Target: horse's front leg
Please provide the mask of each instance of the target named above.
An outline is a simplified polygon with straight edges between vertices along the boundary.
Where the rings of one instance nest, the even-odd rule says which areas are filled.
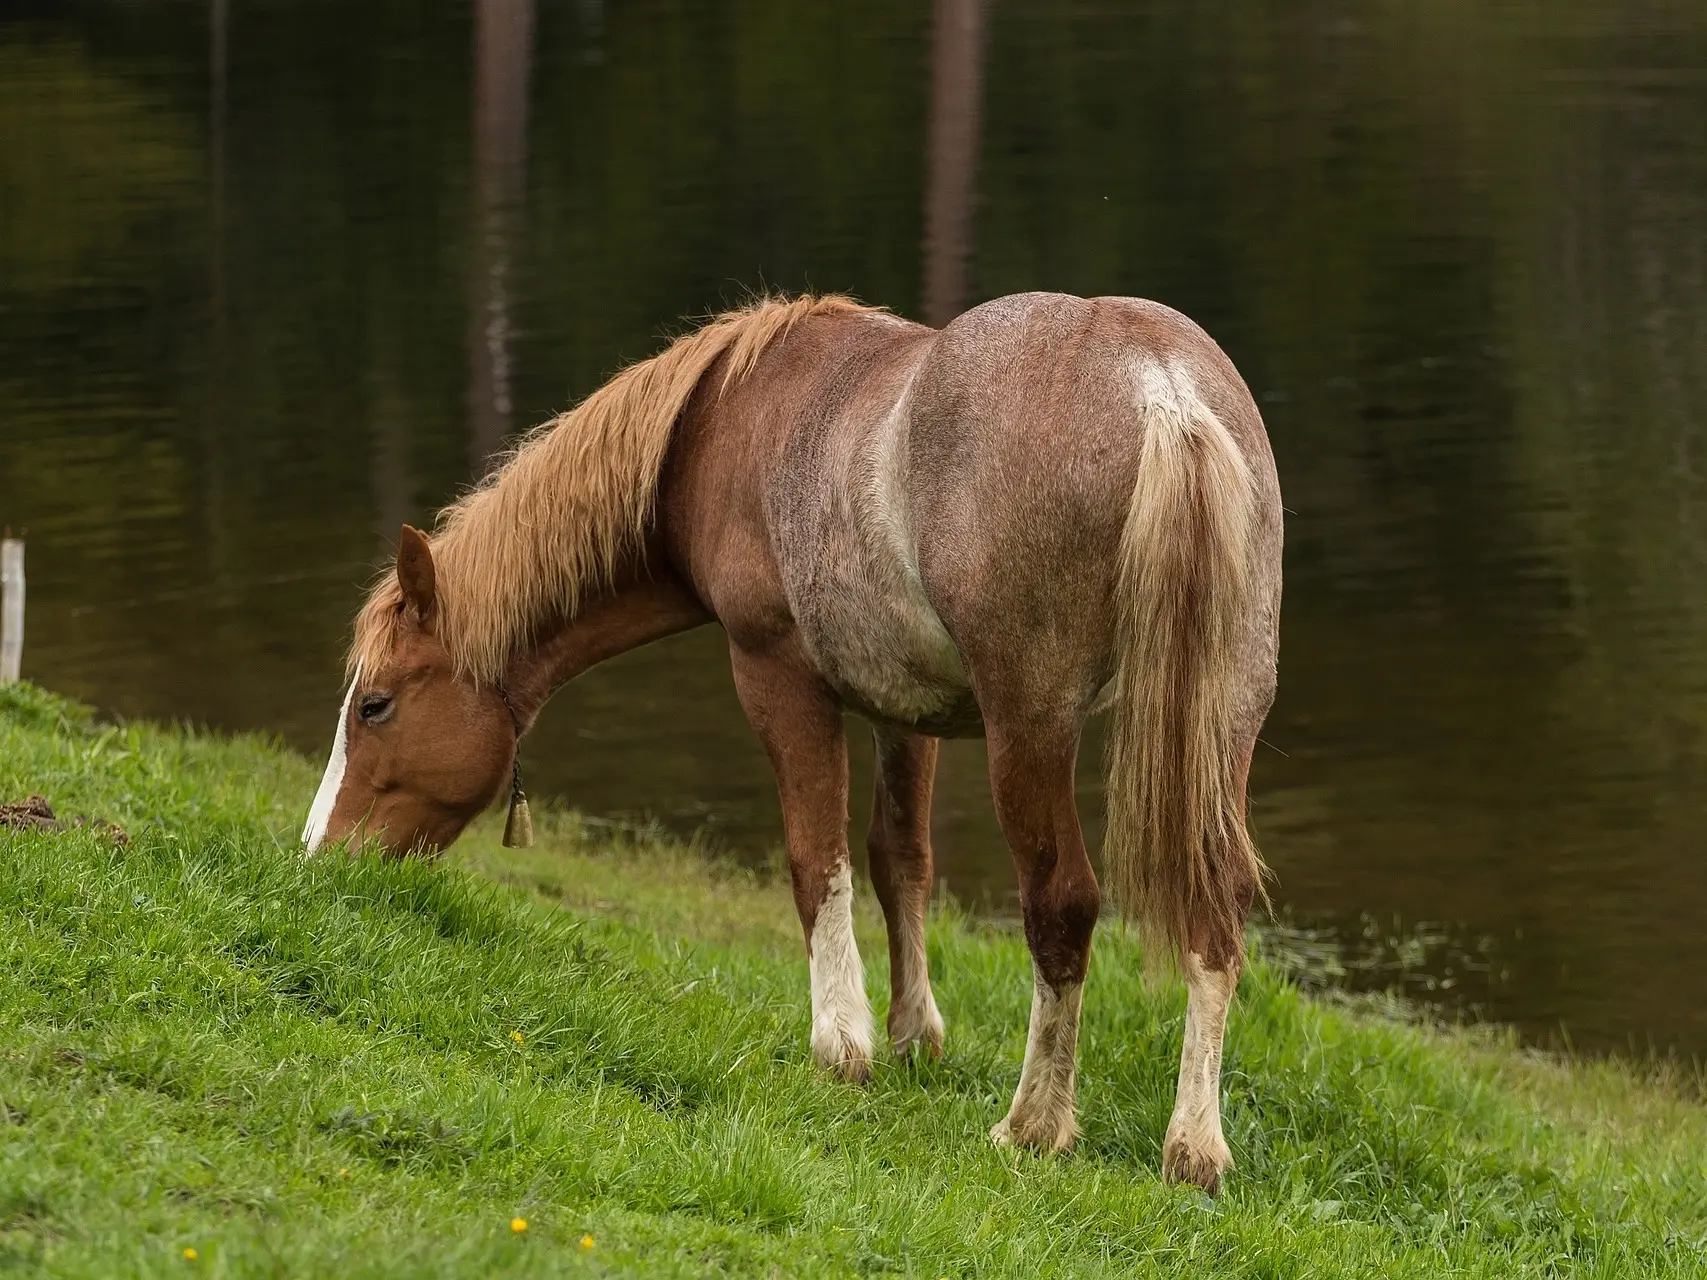
[[[811,1047],[818,1064],[854,1082],[869,1078],[872,1050],[872,1022],[853,926],[853,891],[847,839],[847,759],[840,704],[819,677],[790,647],[757,652],[732,645],[732,664],[737,690],[745,711],[769,757],[778,782],[793,891],[808,949],[812,1008]]]
[[[925,917],[933,886],[933,864],[929,830],[932,792],[939,745],[935,738],[877,731],[876,735],[876,779],[868,838],[871,878],[887,922],[892,994],[888,1018],[889,1035],[896,1055],[907,1056],[917,1044],[934,1056],[942,1052],[944,1029],[931,989],[925,941]]]

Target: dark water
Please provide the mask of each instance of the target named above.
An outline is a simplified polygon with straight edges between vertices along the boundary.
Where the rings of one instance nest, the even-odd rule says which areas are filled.
[[[210,4],[9,4],[0,20],[0,521],[29,528],[29,675],[119,713],[276,730],[305,750],[324,751],[337,703],[340,649],[361,582],[402,520],[425,521],[507,433],[563,408],[676,324],[763,285],[841,289],[925,318],[1022,288],[1149,295],[1200,319],[1234,356],[1264,405],[1290,510],[1281,696],[1257,764],[1255,819],[1291,920],[1342,940],[1361,980],[1403,982],[1579,1046],[1707,1049],[1707,9],[1663,0],[1525,0],[1503,4],[1031,3],[837,6],[481,0],[477,6],[218,0]],[[751,853],[779,835],[769,775],[735,705],[717,633],[707,630],[612,663],[562,695],[528,752],[533,785],[601,813],[646,813]],[[975,743],[946,752],[935,823],[941,867],[953,891],[999,911],[1012,890]],[[1081,773],[1089,813],[1098,788],[1094,743]]]

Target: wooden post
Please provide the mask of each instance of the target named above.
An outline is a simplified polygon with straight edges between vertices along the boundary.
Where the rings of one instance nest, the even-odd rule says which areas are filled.
[[[467,262],[471,269],[469,322],[471,438],[471,474],[477,479],[484,475],[512,426],[513,257],[518,247],[525,204],[529,89],[537,0],[477,0],[474,25],[473,246]]]
[[[926,191],[922,317],[930,326],[944,326],[962,311],[967,301],[967,270],[975,215],[977,162],[979,149],[986,0],[935,0],[932,42],[932,72]]]
[[[0,686],[19,681],[24,627],[25,593],[24,540],[7,537],[0,541]]]

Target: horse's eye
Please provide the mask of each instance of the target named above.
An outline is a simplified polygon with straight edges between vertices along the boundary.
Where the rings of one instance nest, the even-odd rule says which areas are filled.
[[[370,725],[380,723],[389,718],[394,708],[394,700],[391,695],[383,693],[371,693],[364,696],[359,703],[358,712],[362,721]]]

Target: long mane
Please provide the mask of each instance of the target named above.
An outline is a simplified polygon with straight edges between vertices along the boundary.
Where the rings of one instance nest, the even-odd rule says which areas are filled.
[[[477,487],[441,512],[431,542],[437,582],[437,635],[461,673],[485,684],[498,681],[515,651],[548,616],[572,616],[583,597],[607,583],[624,556],[638,548],[653,518],[658,480],[678,417],[711,366],[727,353],[720,392],[750,372],[764,351],[806,316],[868,309],[840,294],[766,299],[716,317],[651,358],[629,365],[574,408],[530,432],[504,464]],[[392,649],[400,617],[400,594],[394,572],[378,579],[358,616],[347,666],[372,671],[382,667]]]

